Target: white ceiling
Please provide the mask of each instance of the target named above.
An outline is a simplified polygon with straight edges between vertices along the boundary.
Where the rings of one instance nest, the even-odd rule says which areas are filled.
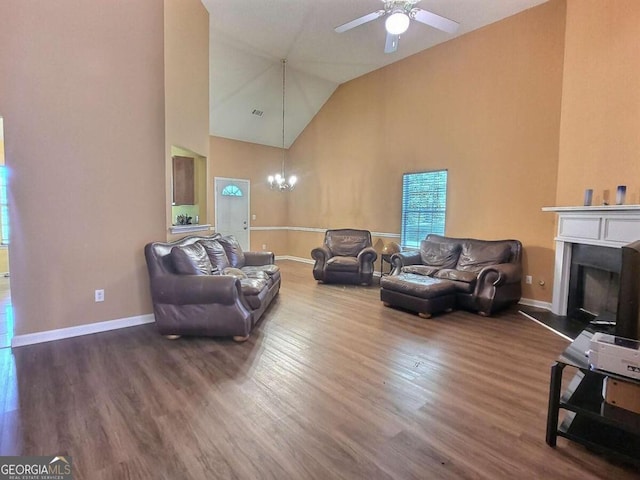
[[[289,147],[340,84],[428,48],[542,3],[548,0],[422,0],[416,6],[456,21],[461,25],[458,31],[451,35],[415,21],[401,38],[397,52],[390,54],[383,53],[385,38],[384,17],[340,34],[334,31],[335,27],[368,13],[381,9],[382,0],[202,0],[210,15],[210,134],[217,136],[277,147],[282,147],[282,74],[281,59],[287,58],[286,93],[285,146]],[[264,111],[262,118],[252,114],[254,109]]]

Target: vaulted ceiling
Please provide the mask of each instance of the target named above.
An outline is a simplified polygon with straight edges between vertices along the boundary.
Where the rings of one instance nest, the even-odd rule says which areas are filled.
[[[356,18],[383,8],[382,0],[202,0],[210,15],[210,133],[216,136],[278,147],[282,147],[282,59],[287,59],[286,82],[285,148],[289,147],[340,84],[431,47],[542,3],[548,0],[422,0],[416,6],[458,22],[460,26],[456,34],[449,34],[414,21],[407,32],[401,36],[397,52],[384,54],[385,32],[383,17],[343,33],[335,33],[334,28]],[[263,112],[261,116],[254,114],[254,110]]]

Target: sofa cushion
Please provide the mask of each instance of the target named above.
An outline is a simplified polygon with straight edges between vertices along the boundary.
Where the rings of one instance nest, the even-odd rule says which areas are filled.
[[[462,246],[462,250],[455,269],[462,271],[478,272],[487,266],[494,265],[507,262],[509,258],[511,251],[510,245],[506,243],[497,243],[479,242],[465,241]]]
[[[424,265],[408,265],[401,268],[401,273],[411,273],[426,276],[430,276],[434,275],[438,270],[439,272],[440,267],[436,267]]]
[[[190,245],[182,246],[176,246],[171,249],[170,255],[176,272],[180,274],[203,275],[211,275],[213,267],[203,246],[197,242]]]
[[[266,281],[261,279],[252,279],[248,278],[241,280],[241,289],[243,294],[248,296],[257,295],[266,287]]]
[[[255,271],[245,272],[244,270],[240,270],[246,275],[247,278],[253,278],[265,280],[269,281],[271,278],[268,274],[262,271]]]
[[[227,235],[229,236],[220,237],[218,240],[225,250],[226,254],[231,266],[237,268],[241,268],[245,266],[245,257],[242,249],[240,245],[233,235]]]
[[[204,239],[197,242],[203,246],[209,257],[211,263],[214,268],[221,272],[226,268],[231,266],[226,254],[225,250],[221,244],[217,240],[211,239]]]
[[[251,272],[259,271],[264,273],[270,276],[274,276],[279,273],[280,269],[279,266],[272,264],[267,264],[269,265],[247,266],[242,267],[242,271],[250,275]]]
[[[244,297],[247,302],[252,309],[257,309],[261,307],[265,297],[268,292],[267,281],[259,279],[248,278],[240,280],[241,290]]]
[[[246,266],[241,269],[250,278],[265,278],[261,275],[266,275],[270,280],[269,285],[279,281],[281,275],[279,266],[270,264],[271,265],[251,266]]]
[[[328,260],[326,265],[326,269],[332,271],[359,272],[359,262],[356,257],[346,256],[334,256]]]
[[[242,270],[232,267],[226,267],[222,272],[223,275],[232,276],[235,278],[240,279],[244,279],[248,278],[247,274],[242,271]]]
[[[474,283],[477,279],[477,272],[462,271],[453,269],[442,269],[433,275],[436,278],[458,281],[469,283]]]
[[[449,280],[454,286],[457,292],[468,293],[473,293],[477,282],[477,273],[461,271],[453,269],[443,269],[434,274],[434,277],[442,280]]]
[[[442,268],[454,268],[458,261],[461,248],[458,243],[440,243],[427,240],[421,241],[420,253],[423,264],[430,266]]]

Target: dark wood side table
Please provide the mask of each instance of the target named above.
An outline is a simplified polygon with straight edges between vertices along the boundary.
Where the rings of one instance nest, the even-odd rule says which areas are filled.
[[[391,260],[390,262],[392,254],[380,254],[380,268],[381,276],[388,275],[391,273],[392,269]],[[389,265],[389,271],[385,273],[383,267],[384,263],[390,264]]]
[[[582,444],[593,450],[640,467],[640,414],[605,403],[603,396],[603,382],[608,378],[639,384],[640,382],[630,378],[590,369],[587,356],[593,332],[585,329],[560,356],[551,368],[551,373],[546,438],[546,443],[552,447],[556,446],[557,437],[561,436]],[[561,393],[562,374],[566,366],[575,369],[576,373],[565,392]],[[565,410],[563,423],[558,427],[560,410]]]

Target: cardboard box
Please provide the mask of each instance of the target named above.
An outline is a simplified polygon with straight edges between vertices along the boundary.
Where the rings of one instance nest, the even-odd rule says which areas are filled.
[[[605,401],[609,404],[631,411],[637,414],[640,414],[640,384],[622,381],[607,376],[605,387]]]

